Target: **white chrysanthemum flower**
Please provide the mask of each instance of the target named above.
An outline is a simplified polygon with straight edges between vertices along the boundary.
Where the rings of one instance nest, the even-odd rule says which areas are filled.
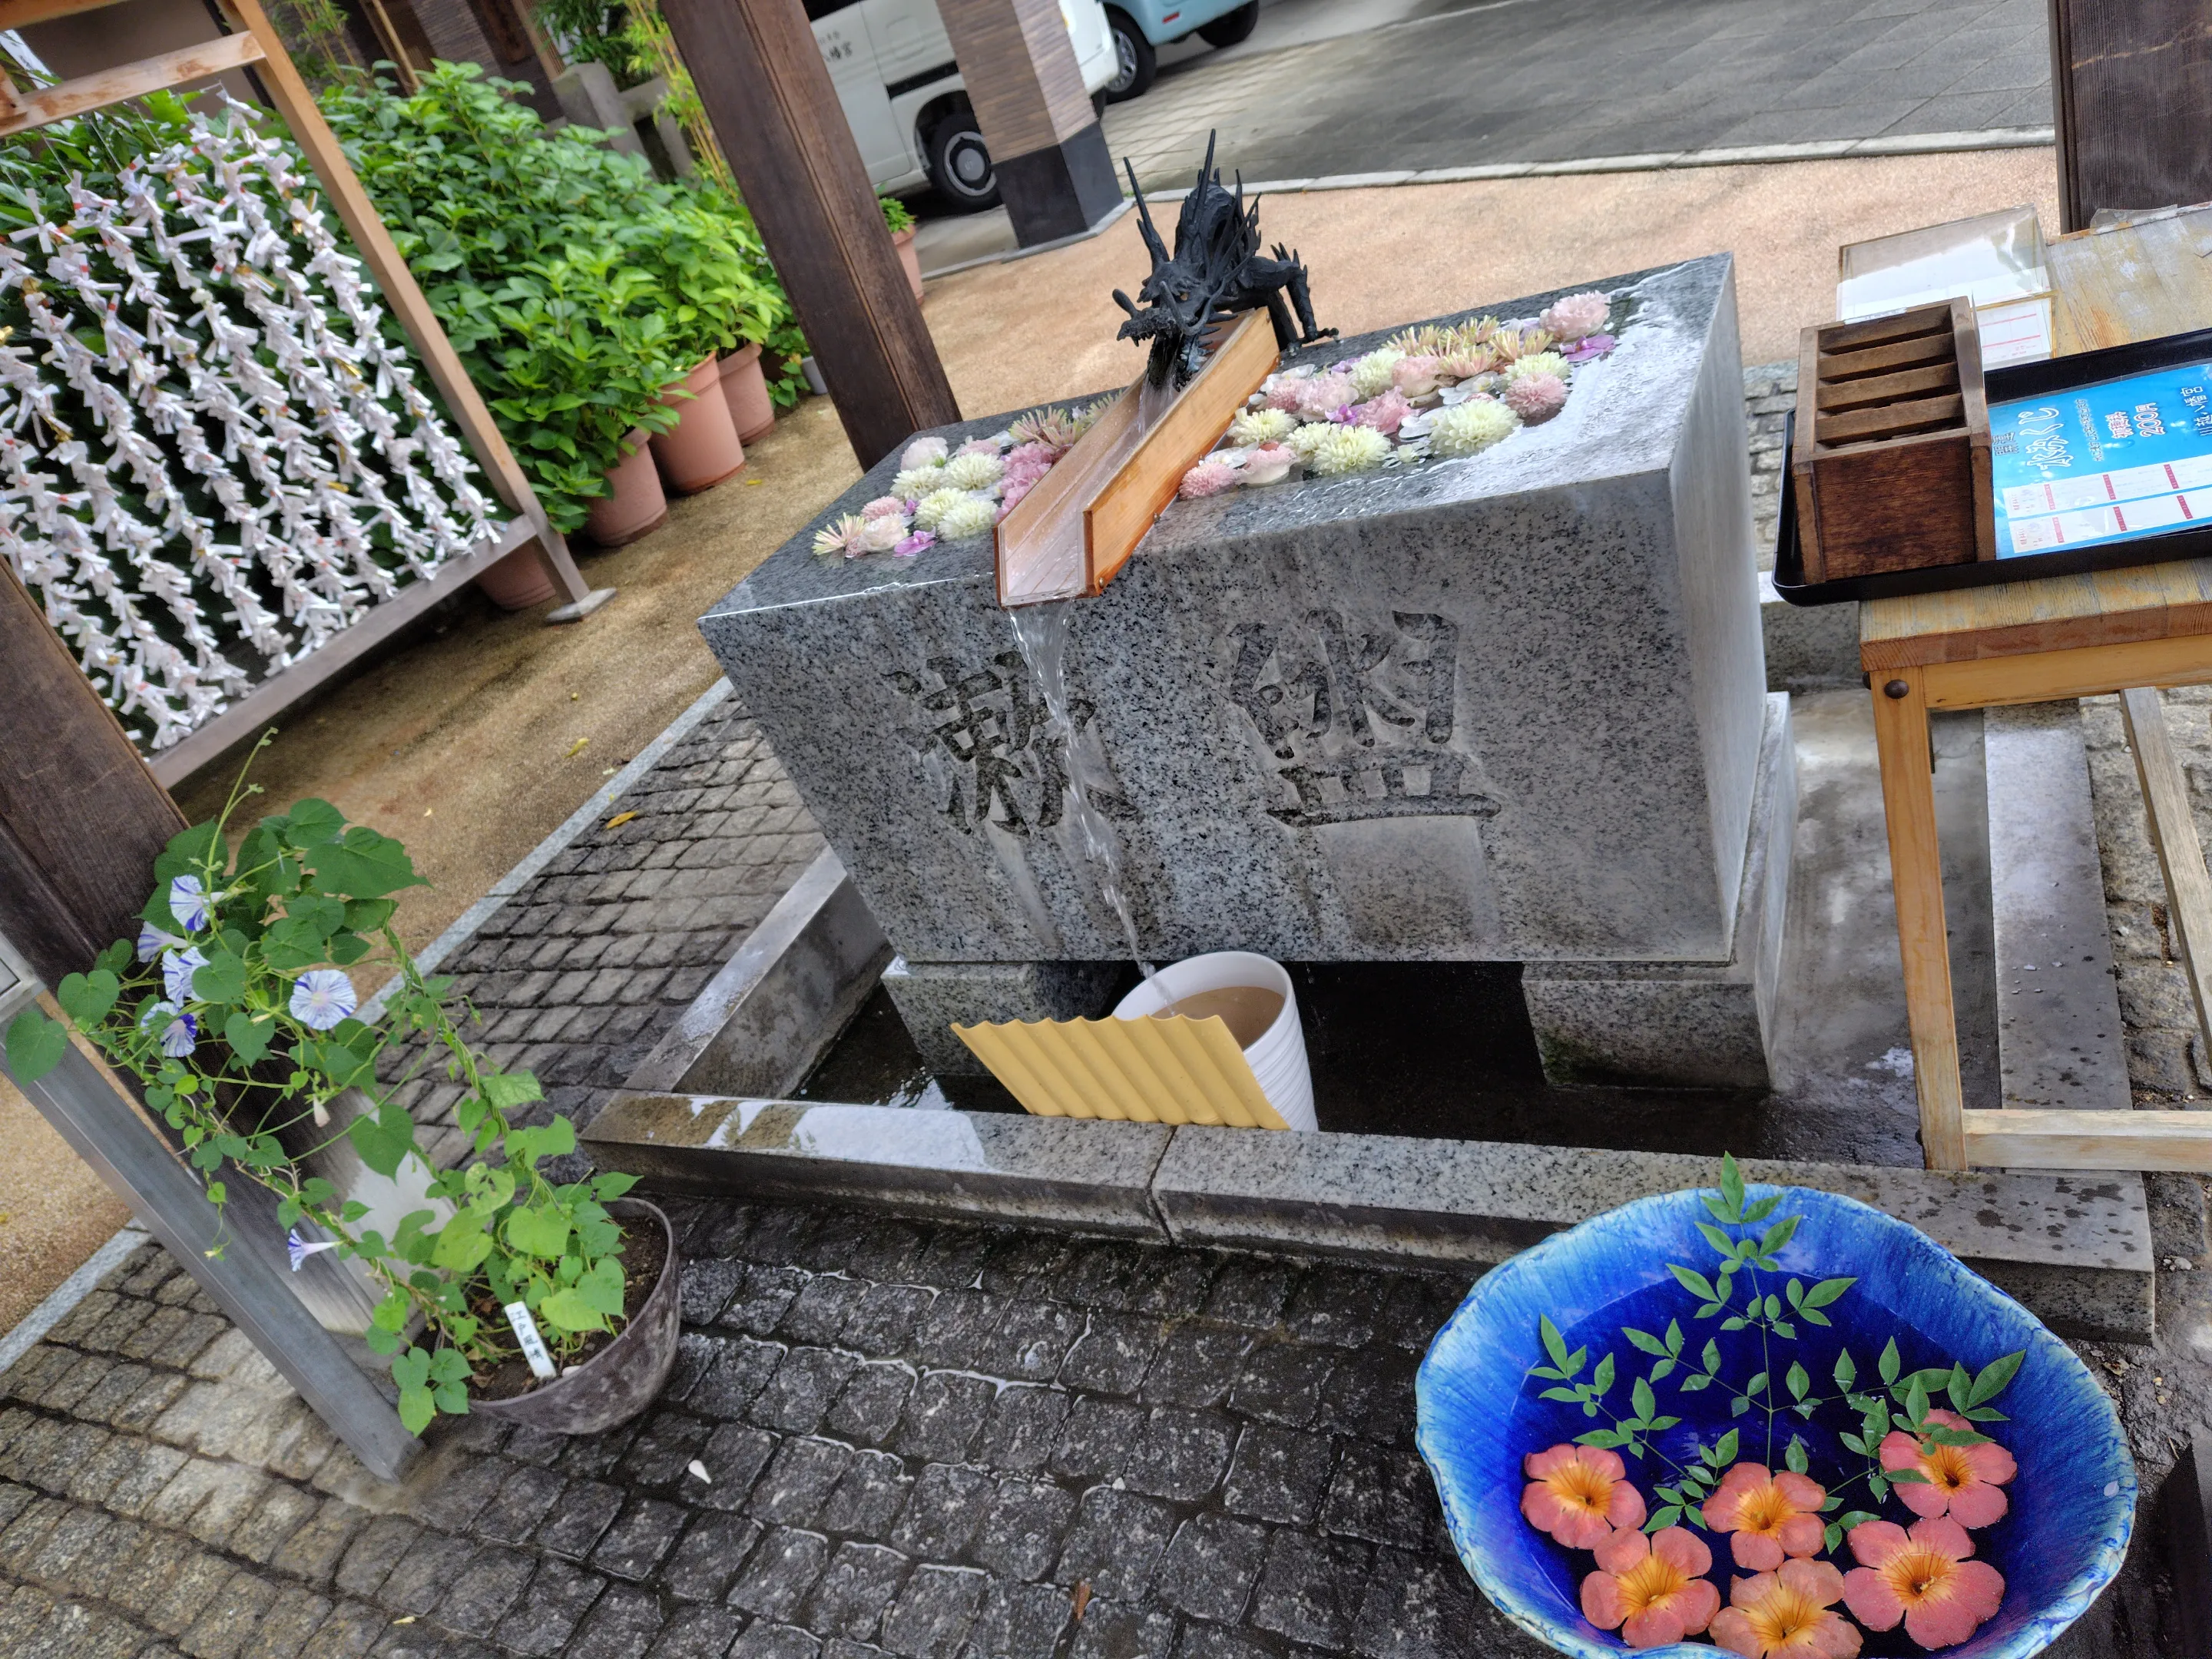
[[[1371,352],[1357,362],[1351,371],[1351,378],[1359,399],[1363,401],[1376,395],[1392,385],[1392,367],[1406,355],[1402,351],[1386,346]]]
[[[1382,465],[1390,456],[1394,446],[1382,433],[1367,426],[1332,426],[1314,444],[1306,462],[1312,471],[1322,476],[1348,473]]]
[[[918,499],[946,486],[945,470],[942,465],[932,464],[916,467],[907,467],[899,471],[892,481],[890,493],[903,500]]]
[[[980,495],[963,495],[946,508],[939,519],[936,528],[940,539],[950,541],[962,540],[990,532],[997,519],[997,506],[987,497]]]
[[[1285,441],[1286,446],[1302,460],[1310,460],[1316,448],[1334,428],[1332,423],[1326,422],[1316,422],[1300,425]]]
[[[941,464],[945,460],[948,452],[948,443],[943,436],[931,435],[917,438],[911,442],[902,455],[901,466],[907,471],[920,470]]]
[[[914,519],[915,528],[939,531],[945,514],[956,507],[972,498],[966,492],[941,485],[922,496],[917,505]]]
[[[1571,372],[1565,356],[1559,353],[1545,351],[1516,358],[1504,372],[1508,383],[1534,374],[1550,374],[1565,382]]]
[[[952,457],[941,470],[945,484],[963,490],[981,490],[996,483],[1005,472],[1004,462],[995,454],[965,453]]]
[[[1265,408],[1244,411],[1237,416],[1228,429],[1228,441],[1237,447],[1255,447],[1266,443],[1284,441],[1297,429],[1298,423],[1295,416],[1285,410]]]
[[[1432,417],[1429,434],[1430,453],[1439,457],[1462,457],[1476,454],[1506,438],[1521,424],[1509,407],[1493,399],[1478,398],[1441,410]]]

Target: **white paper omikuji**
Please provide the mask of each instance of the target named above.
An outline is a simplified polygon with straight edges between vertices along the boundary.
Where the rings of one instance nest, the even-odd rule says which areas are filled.
[[[383,312],[331,229],[307,173],[287,139],[256,127],[253,112],[225,98],[219,114],[192,113],[188,139],[125,168],[112,199],[73,179],[67,219],[40,218],[0,241],[0,300],[19,304],[25,323],[0,342],[0,550],[78,656],[88,677],[149,750],[173,745],[268,675],[301,659],[413,580],[497,535],[492,504],[473,483],[473,464],[416,380],[410,356],[385,336]]]

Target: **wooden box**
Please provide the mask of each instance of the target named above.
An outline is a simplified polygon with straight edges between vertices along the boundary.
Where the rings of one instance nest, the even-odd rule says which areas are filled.
[[[1808,327],[1802,333],[1792,473],[1805,580],[1809,583],[1995,558],[1989,420],[1974,311],[1963,297],[1866,322]]]

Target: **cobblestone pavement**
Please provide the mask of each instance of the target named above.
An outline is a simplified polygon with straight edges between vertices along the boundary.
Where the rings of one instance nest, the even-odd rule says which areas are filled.
[[[1796,401],[1797,364],[1786,361],[1745,368],[1743,375],[1749,440],[1754,549],[1759,570],[1771,572],[1775,563],[1777,523],[1783,483],[1784,422]]]

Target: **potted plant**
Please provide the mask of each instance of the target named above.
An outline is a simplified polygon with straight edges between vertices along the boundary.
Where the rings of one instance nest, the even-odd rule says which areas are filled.
[[[904,204],[896,198],[884,197],[878,198],[888,228],[917,304],[924,298],[923,283],[915,242],[918,231],[917,222]]]
[[[676,1354],[678,1255],[665,1219],[653,1206],[625,1196],[635,1177],[613,1172],[562,1180],[550,1164],[574,1152],[573,1124],[544,1109],[535,1076],[496,1069],[465,1039],[451,980],[424,977],[393,930],[394,893],[422,883],[402,846],[312,799],[262,820],[228,846],[232,818],[252,790],[240,785],[218,819],[183,832],[160,856],[138,939],[118,941],[54,989],[70,1020],[119,1068],[139,1080],[146,1106],[170,1124],[219,1210],[230,1179],[255,1180],[276,1193],[294,1263],[325,1250],[360,1265],[382,1291],[365,1340],[392,1358],[402,1422],[417,1434],[438,1414],[483,1410],[560,1432],[591,1432],[641,1411],[665,1381]],[[397,1091],[434,1068],[461,1088],[454,1120],[473,1142],[459,1167],[434,1171]],[[319,1155],[343,1140],[371,1172],[411,1194],[392,1224],[316,1170]],[[33,1009],[9,1026],[7,1053],[20,1075],[39,1076],[59,1060],[64,1028]],[[375,1022],[362,1021],[349,968],[381,963],[395,970],[398,987]],[[378,1059],[403,1042],[415,1045],[403,1076],[380,1082]]]
[[[603,475],[609,490],[591,502],[585,524],[586,533],[602,547],[619,547],[641,538],[666,523],[670,512],[650,447],[650,432],[639,426],[621,441],[622,459]]]

